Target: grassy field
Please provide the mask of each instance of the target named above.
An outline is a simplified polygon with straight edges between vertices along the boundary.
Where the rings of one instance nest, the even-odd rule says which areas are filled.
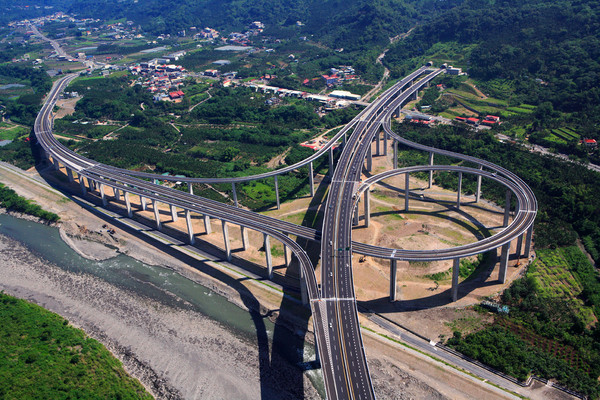
[[[65,319],[38,306],[0,292],[0,397],[6,399],[57,399],[61,398],[152,399],[139,382],[128,375],[118,360],[97,341],[86,336],[82,330],[71,327]]]
[[[0,140],[16,140],[16,139],[24,136],[28,136],[30,129],[27,127],[19,125],[15,125],[3,123],[4,125],[0,127]]]
[[[579,314],[582,315],[588,324],[593,323],[595,319],[592,308],[586,306],[583,301],[579,298],[583,290],[582,286],[573,275],[570,270],[570,266],[568,262],[565,258],[561,249],[541,249],[536,251],[537,258],[528,270],[527,275],[535,278],[541,293],[550,298],[562,298],[570,301]]]

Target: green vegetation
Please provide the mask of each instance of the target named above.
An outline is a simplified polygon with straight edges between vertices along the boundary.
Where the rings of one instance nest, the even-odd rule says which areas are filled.
[[[34,216],[45,220],[49,222],[57,222],[60,218],[58,215],[44,210],[38,205],[29,200],[17,195],[15,191],[5,186],[4,184],[0,183],[0,206],[5,208],[10,211],[19,212]]]
[[[510,307],[510,314],[497,317],[493,324],[480,331],[464,337],[458,331],[447,343],[465,354],[522,380],[526,379],[530,373],[550,379],[556,379],[562,384],[597,399],[600,395],[600,386],[597,380],[600,370],[600,354],[597,350],[600,346],[600,327],[597,323],[600,285],[597,273],[584,254],[575,246],[551,250],[538,250],[538,259],[529,267],[526,277],[518,280],[503,294],[502,302]]]
[[[478,269],[484,262],[488,253],[483,254],[479,254],[474,260],[466,259],[461,259],[459,269],[459,277],[465,279],[469,278],[477,268]],[[425,275],[424,277],[435,281],[441,281],[452,278],[452,269],[441,272],[430,274]]]
[[[8,399],[43,398],[52,399],[82,398],[87,399],[99,398],[126,399],[152,399],[140,383],[129,376],[124,370],[120,362],[111,355],[99,342],[86,336],[83,331],[69,326],[67,320],[38,306],[0,292],[0,397]]]
[[[18,64],[8,64],[6,65],[0,65],[0,82],[14,84],[23,85],[25,88],[19,88],[15,94],[13,90],[0,90],[0,105],[6,106],[6,116],[14,121],[25,125],[32,126],[40,106],[42,97],[51,87],[51,80],[44,70],[40,69],[35,69],[29,66]]]
[[[8,162],[22,169],[28,169],[35,166],[35,159],[33,155],[33,150],[30,142],[23,140],[16,140],[9,144],[0,148],[0,161]]]
[[[537,257],[533,264],[528,267],[527,274],[528,278],[534,279],[533,283],[542,297],[546,297],[554,299],[559,298],[571,303],[571,307],[589,326],[595,322],[594,312],[589,306],[585,304],[581,297],[590,298],[587,292],[583,294],[583,287],[579,280],[573,274],[576,270],[577,262],[568,261],[565,257],[566,254],[584,255],[581,252],[573,248],[561,248],[557,249],[540,249],[536,251]],[[581,282],[594,282],[589,277],[585,276]],[[590,266],[588,261],[584,259],[581,264]]]

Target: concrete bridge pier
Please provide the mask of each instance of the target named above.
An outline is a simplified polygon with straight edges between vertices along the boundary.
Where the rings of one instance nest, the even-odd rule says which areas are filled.
[[[237,196],[236,185],[235,183],[232,183],[232,190],[234,203],[235,207],[239,207],[238,202]]]
[[[397,260],[391,258],[390,263],[390,302],[394,302],[397,301]]]
[[[459,171],[458,176],[458,184],[457,199],[457,203],[456,205],[457,209],[460,209],[461,203],[462,182],[463,177],[463,173]]]
[[[383,134],[384,146],[383,151],[383,155],[386,156],[388,155],[388,136],[387,132],[384,131]]]
[[[147,205],[146,198],[145,198],[141,196],[140,197],[141,207],[143,211],[146,211],[147,207]]]
[[[152,200],[152,204],[155,218],[157,231],[158,230],[161,231],[162,229],[162,225],[160,219],[160,215],[158,207],[158,203],[156,200]]]
[[[127,212],[128,217],[131,218],[132,218],[133,215],[130,201],[128,192],[124,192],[123,195],[125,200]]]
[[[376,156],[381,156],[380,141],[380,132],[379,132],[375,135],[376,145]]]
[[[314,180],[314,168],[312,160],[309,164],[309,178],[310,192],[310,196],[313,197],[314,197],[315,193]]]
[[[205,232],[206,234],[210,234],[212,232],[210,218],[208,215],[204,215],[204,222]]]
[[[370,193],[368,188],[364,193],[364,205],[365,223],[365,227],[369,227],[370,223]]]
[[[190,210],[185,209],[185,215],[188,233],[188,241],[190,245],[193,245],[195,241],[195,237],[191,218],[191,214]]]
[[[359,208],[360,198],[359,198],[356,203],[356,205],[353,212],[353,226],[357,226],[359,223]]]
[[[308,295],[307,287],[303,269],[299,266],[300,274],[300,288],[301,298],[302,304],[306,305],[309,302]],[[315,350],[316,348],[316,340],[315,342]]]
[[[432,186],[433,176],[433,170],[430,170],[429,173],[429,178],[428,187],[430,190]],[[431,167],[434,163],[434,154],[435,153],[431,152],[429,154],[429,164]]]
[[[527,231],[525,242],[525,248],[524,255],[527,259],[528,258],[530,257],[530,253],[532,240],[533,228],[533,224]]]
[[[68,181],[71,183],[75,182],[74,181],[73,172],[70,168],[66,167],[67,177],[68,175]]]
[[[95,184],[93,180],[89,178],[87,178],[88,186],[89,191],[92,192],[95,190]]]
[[[398,143],[395,139],[393,142],[393,165],[394,169],[398,169]]]
[[[517,259],[520,259],[521,255],[523,239],[523,234],[517,238],[517,243],[516,247],[515,256]]]
[[[172,218],[172,221],[175,222],[178,220],[178,216],[176,208],[174,205],[170,205],[170,209]]]
[[[328,174],[331,176],[333,176],[334,169],[333,165],[334,163],[333,146],[329,148],[329,169]]]
[[[460,262],[460,258],[455,258],[453,263],[452,274],[452,285],[451,290],[452,302],[456,302],[458,298],[458,291]]]
[[[284,244],[284,262],[286,267],[289,267],[291,264],[293,256],[293,254],[290,248]]]
[[[194,193],[193,189],[193,185],[192,182],[188,182],[187,184],[188,188],[188,192],[193,195]]]
[[[53,158],[53,165],[55,170],[58,171],[60,170],[60,164],[58,159],[54,157]]]
[[[222,220],[222,227],[224,243],[225,250],[226,256],[227,261],[231,261],[232,258],[231,253],[231,248],[230,241],[227,224],[225,220]]]
[[[114,188],[113,191],[114,191],[114,195],[115,201],[119,202],[120,200],[121,202],[121,194],[119,189]]]
[[[242,242],[242,246],[244,251],[248,250],[249,246],[248,231],[244,226],[240,226]]]
[[[276,200],[276,204],[278,211],[280,208],[280,201],[278,183],[278,177],[276,174],[274,177],[274,181]]]
[[[405,211],[408,212],[409,210],[409,187],[410,183],[409,178],[410,177],[409,173],[405,173]]]
[[[372,146],[369,146],[368,149],[367,153],[366,166],[366,170],[369,172],[371,172],[372,168]]]
[[[270,244],[270,238],[268,234],[263,234],[264,236],[264,245],[266,261],[267,268],[268,274],[268,279],[272,281],[273,275],[273,267],[271,251]]]
[[[501,283],[505,283],[506,282],[506,278],[508,265],[510,246],[510,242],[505,244],[501,247],[500,265],[499,268],[499,275],[498,279]]]
[[[82,193],[82,196],[84,196],[87,194],[87,190],[85,184],[84,177],[81,175],[79,175],[79,182]]]
[[[510,217],[511,201],[512,192],[509,190],[506,191],[505,204],[505,209],[503,221],[503,227],[509,226],[508,225]]]
[[[480,202],[481,194],[481,189],[482,177],[483,176],[479,175],[477,177],[477,182],[476,199],[476,203],[478,203]],[[483,170],[483,166],[481,165],[479,165],[479,170]]]
[[[103,184],[99,184],[99,189],[103,206],[107,206],[108,202],[106,196]]]

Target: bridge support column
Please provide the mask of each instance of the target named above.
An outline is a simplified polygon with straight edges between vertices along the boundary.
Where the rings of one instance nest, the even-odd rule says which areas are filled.
[[[391,258],[390,263],[390,302],[398,301],[397,300],[397,260]]]
[[[312,160],[309,164],[309,178],[310,192],[310,196],[313,197],[314,197],[315,193],[314,180],[314,170],[313,163]]]
[[[66,168],[67,175],[68,177],[68,181],[71,183],[75,182],[74,181],[73,173],[71,169],[70,168]]]
[[[328,173],[332,178],[334,170],[333,164],[334,160],[333,149],[333,145],[329,150],[329,169]]]
[[[302,304],[306,305],[309,302],[308,297],[307,288],[304,271],[303,270],[301,266],[299,266],[300,274],[300,288],[301,298]],[[315,350],[316,348],[316,341],[315,343]],[[318,351],[317,353],[317,358],[318,356]]]
[[[409,187],[410,183],[409,178],[410,177],[409,173],[405,173],[405,211],[408,212],[409,210]]]
[[[478,203],[480,202],[481,194],[481,187],[482,177],[483,176],[479,175],[477,177],[477,182],[476,199],[476,203]],[[483,170],[483,166],[481,165],[479,165],[479,170]]]
[[[248,250],[249,246],[248,232],[246,228],[244,226],[240,226],[241,233],[242,245],[244,251]]]
[[[119,202],[120,200],[121,202],[121,194],[119,189],[115,188],[113,189],[114,195],[115,200]]]
[[[376,143],[376,156],[380,156],[381,155],[380,142],[380,134],[379,132],[375,135]]]
[[[143,211],[146,211],[147,207],[147,205],[146,198],[145,198],[141,196],[140,197],[141,207]]]
[[[79,182],[82,193],[82,196],[84,196],[87,194],[87,190],[85,184],[84,177],[81,175],[79,175]]]
[[[273,267],[271,251],[270,244],[270,239],[269,235],[265,234],[264,235],[264,245],[266,261],[267,266],[268,278],[270,280],[272,280],[273,276]]]
[[[274,181],[276,200],[276,204],[278,211],[280,208],[280,201],[278,185],[278,177],[276,174],[274,177]]]
[[[456,302],[458,298],[459,271],[460,265],[460,258],[456,258],[453,260],[452,279],[452,285],[451,290],[452,302]]]
[[[227,224],[225,220],[222,220],[222,228],[226,257],[227,261],[231,261],[232,258],[231,253],[230,239],[229,237],[228,228]]]
[[[239,207],[238,202],[237,196],[236,185],[235,183],[232,183],[232,190],[234,203],[235,207]]]
[[[152,205],[154,213],[156,224],[156,226],[157,230],[161,231],[162,229],[162,225],[160,219],[160,215],[158,207],[158,203],[156,200],[152,200]]]
[[[212,232],[210,218],[208,215],[204,215],[204,222],[205,232],[206,234],[210,234]]]
[[[398,169],[398,142],[395,140],[393,140],[393,163],[394,169]]]
[[[365,223],[365,227],[369,227],[370,223],[370,193],[368,188],[364,193],[364,205]]]
[[[178,219],[177,211],[175,206],[174,205],[170,205],[170,209],[173,223],[174,221],[175,223]]]
[[[193,185],[192,182],[189,182],[187,183],[188,187],[188,192],[193,195],[194,193],[193,189]]]
[[[103,206],[107,206],[108,202],[106,196],[103,184],[99,184],[99,189]]]
[[[384,145],[383,152],[384,156],[387,156],[388,154],[388,136],[387,132],[384,131],[383,133]]]
[[[293,254],[290,248],[284,244],[284,258],[285,258],[284,262],[286,267],[288,267],[291,265]]]
[[[428,187],[430,190],[432,186],[433,176],[433,170],[430,170],[429,173],[429,178]],[[434,153],[432,152],[430,152],[429,157],[429,164],[431,167],[434,163]]]
[[[509,226],[508,225],[510,217],[510,211],[511,207],[510,206],[511,202],[511,198],[512,192],[509,190],[506,191],[505,204],[505,209],[503,221],[503,227]]]
[[[530,256],[531,247],[533,230],[533,224],[527,231],[525,242],[525,247],[524,256],[527,258],[531,257]]]
[[[193,245],[195,241],[195,237],[191,218],[191,214],[190,210],[185,209],[185,215],[188,233],[188,241],[190,245]]]
[[[523,234],[517,238],[517,243],[516,247],[515,256],[517,260],[520,259],[521,255],[523,239]]]
[[[53,157],[53,165],[55,170],[58,171],[60,170],[60,164],[57,158]]]
[[[124,192],[123,197],[124,195],[125,202],[126,204],[127,214],[129,218],[132,218],[133,215],[130,201],[128,192]]]
[[[460,209],[461,203],[462,182],[463,175],[462,172],[459,172],[458,175],[458,186],[457,199],[457,203],[456,205],[457,209]]]
[[[88,186],[89,191],[92,192],[95,190],[95,186],[94,181],[89,178],[87,178]]]
[[[353,211],[353,226],[357,226],[359,223],[359,208],[360,198],[359,198]]]
[[[372,143],[368,148],[367,152],[366,169],[369,172],[371,172],[372,168]]]
[[[505,283],[506,281],[507,270],[508,266],[510,246],[510,242],[505,244],[501,247],[500,265],[499,268],[499,275],[498,279],[501,283]]]

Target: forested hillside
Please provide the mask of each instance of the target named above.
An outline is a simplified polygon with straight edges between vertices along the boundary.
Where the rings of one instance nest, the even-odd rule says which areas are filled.
[[[580,126],[585,136],[597,137],[597,125],[600,120],[600,16],[600,3],[593,1],[573,1],[511,0],[497,1],[467,0],[462,4],[415,30],[409,39],[401,42],[387,53],[385,61],[395,75],[400,76],[407,59],[429,55],[435,51],[434,46],[440,47],[439,43],[456,43],[459,49],[463,49],[465,56],[462,67],[473,77],[481,81],[510,80],[511,93],[503,93],[506,97],[512,96],[515,102],[523,101],[536,106],[548,101],[552,107],[545,106],[546,114],[543,123],[553,125],[553,110],[574,114],[570,117]]]
[[[292,32],[304,34],[332,46],[352,49],[388,43],[389,38],[404,32],[417,23],[425,21],[432,16],[460,4],[463,0],[448,0],[444,1],[430,0],[350,0],[346,1],[334,0],[243,0],[239,1],[227,0],[182,0],[175,2],[167,2],[160,0],[120,0],[98,0],[93,2],[81,0],[35,0],[30,3],[43,6],[50,5],[54,6],[52,12],[60,10],[73,14],[109,20],[125,18],[138,24],[147,32],[155,34],[166,33],[174,34],[183,29],[193,26],[201,27],[208,26],[218,29],[235,30],[242,30],[253,21],[260,21],[266,24],[267,32],[271,31],[279,37],[283,37],[286,30],[294,27]],[[11,16],[18,10],[10,7],[14,4],[6,0],[0,0],[0,9],[11,10]],[[25,18],[35,16],[40,11],[20,9]],[[297,20],[303,23],[302,27],[296,27]]]

